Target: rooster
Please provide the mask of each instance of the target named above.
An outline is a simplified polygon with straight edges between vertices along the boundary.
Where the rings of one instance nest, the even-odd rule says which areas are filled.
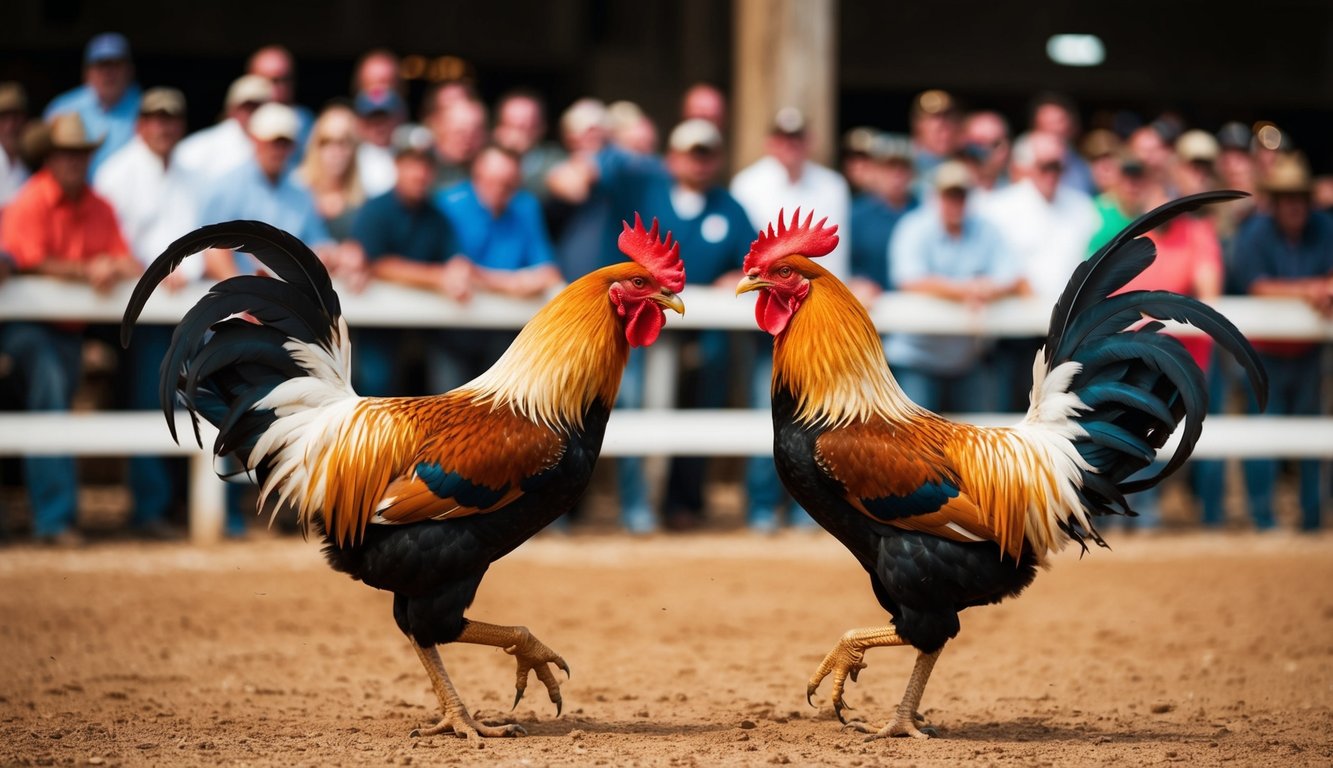
[[[757,290],[756,320],[775,339],[772,387],[775,459],[781,479],[794,498],[854,555],[869,575],[874,594],[891,618],[888,626],[847,631],[807,682],[808,701],[831,673],[833,706],[840,721],[874,737],[931,735],[917,712],[925,685],[944,645],[959,632],[959,611],[1020,594],[1052,554],[1071,541],[1105,546],[1092,521],[1101,514],[1133,514],[1123,495],[1152,487],[1188,459],[1208,406],[1203,375],[1179,341],[1159,332],[1162,319],[1191,323],[1208,333],[1243,364],[1261,401],[1266,398],[1267,378],[1252,348],[1231,323],[1203,303],[1174,293],[1137,291],[1113,295],[1155,259],[1154,245],[1142,235],[1181,213],[1243,194],[1217,191],[1176,200],[1142,216],[1076,270],[1053,310],[1048,338],[1034,360],[1034,383],[1026,419],[1011,428],[984,428],[951,422],[916,405],[903,394],[886,364],[879,336],[867,312],[840,281],[812,260],[834,249],[837,229],[794,218],[760,234],[747,255],[737,294]],[[846,680],[855,681],[868,647],[912,645],[919,652],[905,694],[892,719],[881,728],[844,718]],[[1170,462],[1146,478],[1128,479],[1145,468],[1183,420],[1182,440]]]
[[[240,275],[219,283],[189,311],[176,329],[162,369],[161,401],[173,436],[177,395],[190,413],[198,441],[200,415],[220,430],[212,450],[219,457],[235,457],[260,486],[260,507],[294,507],[300,523],[322,535],[330,565],[371,586],[394,592],[393,615],[425,667],[442,710],[440,722],[411,736],[451,733],[472,739],[524,734],[520,725],[487,726],[471,717],[449,679],[436,645],[457,642],[499,647],[517,658],[516,707],[533,671],[559,712],[563,702],[553,666],[569,674],[567,663],[523,627],[488,625],[464,617],[489,566],[573,506],[589,482],[631,347],[653,344],[664,324],[667,307],[683,314],[684,267],[670,233],[660,241],[657,221],[648,232],[636,214],[634,227],[625,224],[618,245],[633,260],[599,269],[570,284],[533,316],[495,366],[457,390],[426,398],[363,398],[350,388],[348,329],[327,271],[305,245],[289,234],[259,222],[239,221],[203,227],[173,243],[147,270],[133,292],[120,332],[127,346],[136,320],[154,288],[187,256],[210,248],[236,248],[252,254],[279,278]]]

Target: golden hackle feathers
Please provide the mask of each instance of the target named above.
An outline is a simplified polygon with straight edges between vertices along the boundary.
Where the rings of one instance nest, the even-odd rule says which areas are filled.
[[[784,210],[779,210],[776,232],[771,222],[766,231],[761,231],[745,257],[743,268],[747,273],[756,268],[761,269],[784,256],[796,254],[811,258],[827,255],[837,246],[839,239],[837,234],[838,226],[826,227],[827,216],[812,226],[814,212],[809,213],[804,222],[800,222],[800,207],[793,214],[790,226],[784,221]]]

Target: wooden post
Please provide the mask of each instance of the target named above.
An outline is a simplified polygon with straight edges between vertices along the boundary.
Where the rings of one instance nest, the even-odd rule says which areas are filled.
[[[763,143],[776,111],[785,106],[795,106],[805,114],[809,128],[813,160],[831,166],[835,154],[837,122],[837,22],[838,0],[734,0],[735,60],[733,70],[733,145],[737,167],[743,167],[763,155]]]

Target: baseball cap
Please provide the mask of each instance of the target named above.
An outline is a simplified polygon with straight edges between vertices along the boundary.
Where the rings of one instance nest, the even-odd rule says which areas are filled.
[[[1089,160],[1093,160],[1116,155],[1122,144],[1119,136],[1112,131],[1105,129],[1095,129],[1088,132],[1082,141],[1081,148],[1083,156]]]
[[[879,162],[901,161],[910,165],[913,161],[913,151],[910,139],[902,134],[882,133],[875,136],[875,141],[871,144],[869,153],[872,159]]]
[[[569,135],[577,136],[593,128],[606,128],[608,124],[607,108],[600,100],[585,98],[577,101],[573,104],[561,115],[561,127],[563,132]]]
[[[122,34],[111,32],[98,34],[90,40],[85,48],[84,57],[85,64],[94,64],[107,61],[129,60],[130,56],[130,48],[128,40]]]
[[[955,160],[950,160],[939,165],[935,172],[933,183],[936,190],[941,191],[953,189],[970,190],[973,185],[972,174],[965,164]]]
[[[356,96],[354,102],[354,109],[359,116],[366,117],[378,113],[385,113],[400,117],[406,114],[406,110],[402,98],[392,88],[376,92],[366,91],[360,91]]]
[[[257,102],[262,103],[272,101],[273,97],[273,85],[269,79],[258,75],[246,75],[236,79],[228,89],[225,101],[226,108],[230,109],[248,102]]]
[[[1180,159],[1189,162],[1196,161],[1211,162],[1217,159],[1220,149],[1219,144],[1215,138],[1210,134],[1201,130],[1190,130],[1182,134],[1177,140],[1175,147],[1176,152]]]
[[[1253,137],[1251,129],[1243,123],[1233,121],[1225,124],[1220,128],[1216,136],[1221,149],[1249,151]]]
[[[186,104],[184,94],[177,89],[165,87],[154,87],[145,92],[142,97],[138,114],[145,115],[157,113],[162,113],[175,117],[184,117],[186,110]]]
[[[778,110],[773,120],[772,133],[790,136],[804,135],[806,129],[806,119],[803,113],[795,107],[787,106]]]
[[[914,99],[911,112],[915,116],[924,115],[937,115],[950,114],[956,112],[957,106],[952,96],[946,91],[939,89],[931,89],[921,93]]]
[[[668,145],[671,150],[681,152],[689,151],[697,148],[701,148],[711,151],[717,150],[722,144],[722,137],[716,126],[711,122],[698,117],[681,123],[674,128],[669,136]]]
[[[434,145],[434,137],[430,130],[421,125],[413,123],[406,123],[394,129],[390,143],[394,156],[398,157],[408,154],[415,154],[425,156],[429,155]]]
[[[261,141],[274,141],[280,139],[296,140],[299,134],[299,120],[294,110],[286,105],[275,102],[268,102],[259,107],[249,121],[248,130],[252,137]]]
[[[879,133],[876,129],[866,126],[858,126],[847,131],[843,137],[843,148],[846,153],[853,154],[870,155]]]

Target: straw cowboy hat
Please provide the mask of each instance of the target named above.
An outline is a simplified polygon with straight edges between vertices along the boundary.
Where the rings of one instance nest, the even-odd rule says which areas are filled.
[[[89,137],[83,122],[77,113],[65,113],[57,116],[49,123],[47,134],[47,145],[51,150],[92,151],[100,147],[103,141],[101,138],[94,140]]]
[[[1294,154],[1281,154],[1276,157],[1271,168],[1263,180],[1263,189],[1270,194],[1310,194],[1313,185],[1311,175],[1307,164],[1301,156]]]

